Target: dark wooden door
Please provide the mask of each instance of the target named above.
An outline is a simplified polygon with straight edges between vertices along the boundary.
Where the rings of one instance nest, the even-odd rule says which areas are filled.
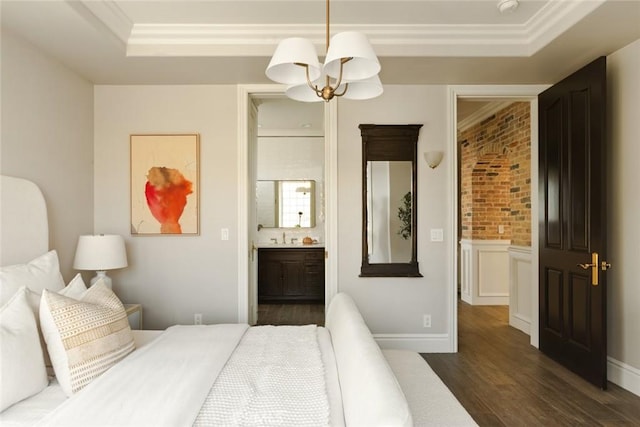
[[[607,350],[606,327],[606,264],[602,265],[606,256],[606,157],[605,115],[606,111],[606,58],[601,57],[539,95],[539,198],[540,205],[539,312],[540,350],[597,386],[606,388],[606,360]]]

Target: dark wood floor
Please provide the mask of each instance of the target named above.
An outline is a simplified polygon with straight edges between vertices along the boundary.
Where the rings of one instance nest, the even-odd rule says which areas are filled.
[[[299,325],[316,324],[320,326],[324,326],[324,318],[325,304],[259,304],[258,309],[258,325]]]
[[[426,354],[422,355],[480,426],[640,426],[640,398],[610,382],[606,392],[593,386],[551,360],[529,344],[529,336],[508,325],[508,306],[471,306],[465,303],[459,303],[459,354]]]

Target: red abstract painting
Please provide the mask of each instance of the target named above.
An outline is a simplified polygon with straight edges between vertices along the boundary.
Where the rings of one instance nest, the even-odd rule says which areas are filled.
[[[147,181],[145,187],[145,194],[148,206],[153,216],[161,225],[161,233],[181,234],[182,230],[179,221],[187,201],[187,196],[192,193],[192,183],[183,177],[181,172],[176,169],[161,167],[152,167],[147,174]]]
[[[199,134],[159,134],[135,135],[131,136],[131,235],[199,235]]]

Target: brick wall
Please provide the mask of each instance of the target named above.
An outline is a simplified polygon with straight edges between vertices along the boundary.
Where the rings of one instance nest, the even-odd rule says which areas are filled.
[[[480,122],[458,133],[461,157],[461,188],[460,201],[462,238],[479,240],[510,239],[514,245],[531,246],[530,137],[530,107],[528,102],[516,102]],[[504,233],[499,233],[499,226],[504,227]]]

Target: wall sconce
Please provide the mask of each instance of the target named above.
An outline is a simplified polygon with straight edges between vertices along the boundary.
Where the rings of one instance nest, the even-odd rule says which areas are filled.
[[[435,169],[441,162],[443,158],[444,152],[442,151],[428,151],[424,153],[424,158],[426,162],[429,166],[430,168]]]
[[[124,241],[123,237],[119,235],[83,235],[79,237],[75,257],[73,268],[77,270],[92,270],[96,271],[96,276],[91,280],[90,285],[92,285],[98,280],[102,278],[107,286],[111,288],[112,281],[106,274],[106,270],[117,269],[127,267],[127,259]]]

